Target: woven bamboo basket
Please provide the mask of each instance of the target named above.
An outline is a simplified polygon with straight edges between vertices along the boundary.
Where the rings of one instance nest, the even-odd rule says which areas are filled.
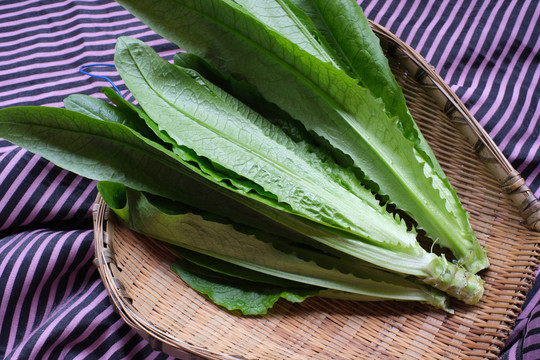
[[[148,340],[155,349],[181,359],[485,359],[496,359],[511,329],[534,279],[539,259],[540,225],[539,204],[523,180],[457,97],[420,55],[382,27],[372,23],[373,28],[386,52],[396,77],[403,88],[412,114],[429,142],[470,215],[472,225],[482,245],[486,247],[491,265],[482,275],[486,282],[484,298],[474,307],[454,302],[455,314],[451,315],[422,304],[389,301],[372,303],[311,298],[302,303],[279,303],[264,317],[244,317],[219,308],[184,284],[168,267],[176,258],[158,242],[135,233],[118,223],[99,196],[94,211],[96,262],[114,307],[127,323]]]

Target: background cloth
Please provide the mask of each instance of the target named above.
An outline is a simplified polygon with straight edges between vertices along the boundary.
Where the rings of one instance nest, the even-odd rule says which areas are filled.
[[[155,351],[114,313],[93,261],[94,255],[91,211],[97,193],[94,182],[70,173],[27,151],[0,139],[0,359],[167,359],[166,355]],[[538,105],[540,98],[540,2],[535,0],[359,0],[366,16],[389,29],[424,56],[458,95],[491,136],[538,197],[540,193],[540,109]],[[150,45],[162,56],[170,60],[178,49],[155,34],[116,3],[110,0],[0,1],[0,108],[22,105],[39,105],[61,107],[63,99],[70,94],[81,93],[103,98],[99,89],[110,84],[102,79],[87,76],[78,71],[81,66],[99,63],[112,63],[116,38],[125,35],[138,38]],[[501,356],[505,359],[540,359],[540,292],[536,283]],[[108,77],[125,93],[126,89],[112,67],[91,67],[87,71]]]

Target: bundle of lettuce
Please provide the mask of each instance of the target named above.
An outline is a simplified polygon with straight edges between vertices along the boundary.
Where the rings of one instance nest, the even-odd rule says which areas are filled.
[[[66,98],[65,108],[17,107],[0,110],[0,136],[39,154],[66,169],[97,181],[102,197],[124,223],[133,230],[165,242],[181,257],[172,267],[185,282],[221,306],[248,314],[263,314],[280,298],[297,302],[312,296],[368,301],[395,300],[424,302],[450,312],[448,296],[474,305],[483,295],[483,281],[477,273],[490,265],[456,193],[407,109],[405,99],[379,43],[355,0],[119,0],[121,4],[156,32],[181,47],[172,65],[139,40],[125,37],[117,39],[115,66],[138,105],[128,102],[111,89],[103,89],[109,101],[78,94]],[[419,235],[433,242],[425,246]]]

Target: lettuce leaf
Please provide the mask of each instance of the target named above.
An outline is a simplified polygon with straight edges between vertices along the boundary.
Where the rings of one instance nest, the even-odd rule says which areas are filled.
[[[219,260],[268,275],[321,287],[334,296],[388,298],[412,295],[406,279],[418,290],[418,280],[469,303],[476,303],[483,292],[483,281],[473,273],[486,265],[485,255],[474,237],[459,239],[466,213],[451,204],[452,191],[399,124],[387,112],[385,103],[330,61],[320,60],[325,51],[304,32],[295,41],[305,38],[304,47],[311,46],[311,53],[263,23],[236,3],[225,0],[205,0],[198,2],[161,2],[157,9],[163,11],[162,4],[174,4],[166,10],[189,20],[174,26],[191,26],[192,33],[182,36],[205,62],[238,85],[256,86],[257,92],[275,105],[290,116],[279,124],[262,116],[193,70],[168,63],[140,41],[123,37],[118,40],[115,60],[119,72],[141,106],[134,106],[114,94],[106,94],[114,105],[77,95],[66,100],[66,106],[78,111],[31,107],[0,110],[0,133],[3,137],[40,154],[66,169],[97,180],[122,184],[137,191],[177,201],[196,212],[168,213],[147,207],[139,212],[119,210],[118,215],[138,231],[174,242],[186,223],[210,233],[198,238],[197,245],[185,240],[182,246]],[[390,197],[438,242],[454,249],[458,265],[423,249],[416,239],[416,232],[386,209],[372,192]],[[219,226],[231,223],[265,232],[265,241],[252,242],[254,233],[244,238]],[[272,10],[290,10],[288,17],[298,29],[309,20],[287,1]],[[429,228],[444,235],[455,230],[459,241],[454,243],[443,236],[436,238]],[[108,186],[101,192],[106,198],[119,189]],[[208,214],[224,220],[209,224]],[[131,222],[134,213],[145,221]],[[225,246],[232,242],[244,241],[241,246]],[[341,265],[329,265],[337,255]],[[217,39],[227,40],[228,51]],[[462,262],[474,271],[469,272],[461,267]],[[111,206],[121,206],[123,202],[110,202]],[[165,21],[168,31],[176,29]],[[160,220],[151,222],[150,214]],[[290,136],[298,130],[301,136]]]
[[[92,179],[118,182],[135,189],[174,200],[202,209],[206,212],[274,233],[287,234],[296,233],[362,258],[367,255],[383,267],[418,276],[422,280],[468,302],[476,303],[483,290],[481,280],[465,272],[458,267],[435,255],[422,252],[401,251],[397,248],[388,249],[378,246],[365,244],[355,238],[329,228],[325,230],[315,223],[303,220],[263,201],[257,201],[258,195],[241,196],[223,183],[217,183],[213,177],[206,174],[197,167],[160,145],[148,140],[122,124],[99,120],[70,110],[42,107],[17,107],[0,110],[0,133],[3,137],[43,156],[59,166]]]
[[[235,2],[226,0],[163,0],[159,1],[119,0],[121,4],[156,31],[186,50],[200,56],[219,70],[255,85],[263,96],[302,122],[307,129],[324,138],[342,165],[352,166],[364,174],[364,180],[373,190],[388,198],[417,222],[435,242],[451,249],[458,260],[474,273],[488,266],[484,250],[480,247],[468,221],[468,215],[456,201],[457,197],[423,155],[395,124],[395,119],[388,117],[383,101],[374,97],[370,91],[358,85],[358,81],[329,63],[322,61],[259,20]]]
[[[98,187],[104,199],[119,216],[126,225],[133,230],[172,245],[172,249],[183,257],[190,261],[228,276],[238,277],[253,282],[261,282],[285,288],[303,288],[309,284],[312,290],[331,289],[336,292],[347,293],[349,299],[374,300],[390,299],[423,301],[444,309],[450,311],[445,297],[442,293],[414,280],[376,268],[369,264],[350,258],[345,254],[329,254],[305,244],[298,244],[295,239],[287,239],[267,234],[252,228],[228,222],[196,209],[128,189],[120,184],[105,182],[99,182]]]
[[[120,38],[117,43],[116,64],[122,78],[149,117],[158,125],[162,139],[171,143],[174,150],[180,149],[181,154],[189,154],[191,164],[209,159],[213,168],[205,164],[204,171],[211,171],[216,181],[231,186],[237,193],[249,197],[255,195],[274,210],[295,215],[292,218],[252,203],[255,209],[292,229],[335,249],[385,268],[430,279],[433,271],[459,273],[459,269],[434,254],[425,252],[416,240],[416,233],[408,230],[405,223],[388,212],[367,189],[358,186],[357,193],[350,192],[328,171],[323,170],[326,164],[322,164],[301,145],[292,141],[277,128],[260,116],[192,71],[180,68],[162,59],[148,46],[136,39]],[[462,295],[463,285],[458,279],[461,288],[456,292],[448,287],[449,276],[445,275],[444,285],[437,272],[437,281],[430,282],[464,299],[472,295],[475,299],[481,284],[472,277],[469,285],[476,288],[472,294]]]
[[[258,282],[253,282],[242,279],[234,278],[218,273],[184,260],[179,260],[171,265],[171,269],[180,276],[182,280],[192,288],[197,291],[208,296],[215,304],[222,306],[231,311],[239,310],[244,315],[265,315],[272,306],[281,298],[293,302],[300,302],[316,293],[316,291],[308,291],[304,289],[291,289],[274,286]]]

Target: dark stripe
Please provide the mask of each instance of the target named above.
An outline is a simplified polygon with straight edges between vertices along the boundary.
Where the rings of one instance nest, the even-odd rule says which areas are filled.
[[[9,309],[13,311],[18,308],[19,296],[19,292],[28,288],[32,288],[32,283],[35,285],[40,279],[39,275],[31,279],[29,284],[26,283],[26,276],[33,254],[29,251],[33,248],[38,248],[37,243],[40,241],[47,241],[48,236],[50,238],[51,232],[40,230],[38,231],[20,235],[7,240],[17,240],[16,245],[6,249],[2,253],[2,258],[5,259],[0,266],[3,283],[0,294],[2,301],[2,305],[1,312],[4,319],[0,325],[0,336],[2,347],[9,351],[8,345],[15,345],[17,337],[21,338],[21,331],[25,331],[25,327],[17,327],[17,331],[12,331],[12,327],[14,319],[13,314],[8,313]],[[48,241],[46,245],[53,244],[53,242]],[[47,251],[42,247],[38,247],[42,250]]]
[[[86,25],[79,27],[69,32],[64,32],[58,35],[44,37],[34,38],[42,33],[43,31],[37,30],[26,33],[20,35],[21,40],[16,42],[10,37],[10,45],[4,45],[0,42],[0,61],[14,59],[18,57],[29,55],[33,52],[47,52],[58,51],[58,44],[65,48],[69,48],[82,43],[82,38],[86,42],[97,42],[101,40],[110,39],[113,32],[123,33],[121,35],[127,35],[139,33],[139,29],[130,30],[130,29],[144,26],[138,21],[126,24],[115,26],[108,26],[102,27],[98,26],[93,22],[88,19],[82,22]],[[132,18],[129,16],[116,19],[118,21]]]
[[[82,179],[72,173],[65,173],[60,182],[55,181],[63,170],[55,166],[50,166],[44,171],[49,162],[28,152],[19,149],[0,163],[0,168],[13,169],[5,176],[0,178],[4,192],[0,194],[0,204],[4,204],[0,209],[0,219],[5,220],[0,225],[0,235],[17,230],[34,209],[33,205],[38,202],[46,193],[50,192],[49,198],[57,200],[44,203],[32,222],[32,227],[46,220],[49,227],[64,227],[73,228],[81,225],[81,221],[88,221],[92,204],[95,199],[96,192],[93,188],[93,182],[87,179]],[[22,199],[38,174],[42,178],[41,182],[32,194],[27,194],[28,199]],[[66,197],[61,208],[52,213],[61,197]],[[79,209],[73,213],[69,213],[72,207],[76,202],[80,202]],[[14,164],[12,160],[20,153],[24,154]],[[19,214],[15,219],[9,219],[15,211]],[[79,201],[83,193],[85,197],[83,203]],[[88,187],[92,187],[92,191],[88,192]],[[76,187],[69,187],[76,182]]]
[[[73,58],[77,58],[81,51],[79,48],[77,50],[78,42],[65,44],[67,49],[73,49],[75,50],[59,51],[58,47],[52,46],[48,47],[47,51],[51,51],[51,55],[44,54],[38,49],[32,49],[26,54],[26,58],[24,60],[21,56],[13,57],[13,59],[17,59],[16,63],[0,66],[0,71],[5,71],[9,69],[26,66],[32,64],[40,63],[44,64],[51,63],[56,63],[61,64],[66,62],[66,60]],[[102,40],[109,40],[109,43],[105,45],[100,44],[92,45],[88,45],[84,47],[84,51],[90,53],[97,51],[108,49],[114,49],[114,39],[107,37],[102,37]],[[148,41],[152,38],[157,38],[155,35],[150,37],[144,37],[140,40]],[[106,61],[112,61],[113,52],[111,53]],[[7,60],[0,57],[0,61]]]
[[[384,2],[380,2],[367,0],[360,0],[356,2],[360,3],[359,4],[364,10],[365,15],[370,19],[373,19],[377,17],[382,8],[384,4]]]
[[[442,27],[446,25],[447,29],[443,34],[439,34],[437,31],[433,31],[426,44],[433,43],[437,44],[437,47],[430,48],[425,50],[426,54],[430,53],[429,60],[438,70],[444,78],[446,69],[444,61],[440,61],[446,50],[451,53],[456,50],[456,46],[448,42],[451,37],[456,35],[456,31],[459,31],[460,24],[464,29],[468,29],[466,23],[471,21],[470,17],[466,17],[466,13],[472,13],[474,8],[474,3],[465,0],[460,3],[458,7],[449,8],[444,17],[444,21],[439,25]],[[437,51],[435,50],[443,47],[445,51]],[[452,46],[451,50],[445,48],[448,46]]]

